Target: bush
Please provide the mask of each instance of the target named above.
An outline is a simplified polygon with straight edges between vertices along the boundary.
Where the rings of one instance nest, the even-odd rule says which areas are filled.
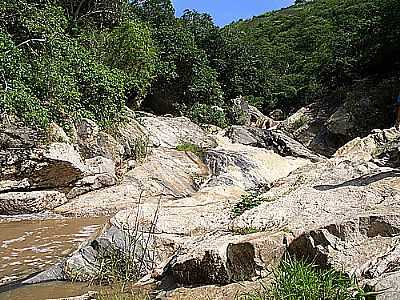
[[[118,10],[118,18],[105,20],[110,16],[99,15],[97,10],[91,10],[98,6],[102,8],[109,5],[105,2],[97,1],[79,9],[74,2],[45,0],[37,2],[28,0],[16,1],[5,0],[0,9],[0,110],[14,114],[26,123],[33,126],[46,127],[48,123],[54,121],[64,126],[82,117],[87,117],[97,121],[104,128],[120,120],[124,107],[129,101],[135,104],[146,94],[150,87],[150,83],[154,75],[157,54],[149,28],[139,21],[122,22],[122,17],[131,15],[129,6],[123,5],[117,0],[108,8]],[[125,9],[126,13],[121,13],[120,9]],[[85,17],[85,13],[90,14],[90,18]]]
[[[111,33],[104,36],[105,42],[102,48],[105,63],[112,68],[116,68],[125,72],[128,78],[129,94],[137,94],[136,98],[140,99],[144,97],[148,91],[152,80],[155,75],[155,68],[158,57],[158,53],[153,42],[149,28],[139,21],[128,21],[113,30]]]
[[[188,114],[193,121],[200,124],[212,124],[223,128],[227,127],[229,123],[226,116],[224,111],[221,107],[204,104],[197,103],[190,108]]]

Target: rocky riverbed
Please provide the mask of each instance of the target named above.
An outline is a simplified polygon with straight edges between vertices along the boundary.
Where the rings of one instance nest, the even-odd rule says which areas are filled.
[[[158,117],[149,114],[129,112],[126,122],[109,131],[103,131],[91,120],[81,120],[68,136],[55,123],[50,132],[42,133],[16,123],[4,125],[0,131],[1,143],[0,212],[18,218],[19,214],[48,212],[62,216],[74,216],[80,218],[36,221],[10,221],[7,216],[0,224],[9,235],[2,235],[2,258],[12,260],[7,268],[8,276],[15,276],[13,256],[23,260],[23,255],[11,250],[19,243],[29,243],[24,251],[38,252],[37,256],[27,255],[28,263],[40,262],[42,253],[48,260],[38,263],[33,271],[45,271],[25,280],[29,284],[52,280],[86,281],[98,274],[102,255],[111,249],[134,256],[143,262],[137,271],[147,282],[168,281],[173,287],[199,285],[214,295],[215,299],[231,299],[229,295],[241,289],[234,282],[245,281],[248,288],[258,284],[280,261],[286,253],[313,260],[322,266],[329,266],[358,277],[360,283],[379,289],[390,287],[378,299],[398,299],[400,276],[399,236],[400,232],[400,192],[399,147],[400,132],[394,129],[376,130],[366,137],[353,140],[339,149],[330,157],[323,156],[322,145],[315,153],[311,142],[304,145],[287,134],[288,120],[273,128],[260,128],[253,125],[267,123],[253,118],[267,118],[251,107],[247,107],[247,124],[224,129],[198,126],[186,118]],[[159,294],[171,299],[180,293],[181,299],[192,299],[194,293],[202,294],[201,289],[182,289]],[[101,223],[107,226],[102,231],[88,239]],[[132,245],[144,251],[131,253]],[[75,252],[76,243],[86,240]],[[94,216],[111,216],[104,219],[93,219]],[[46,254],[41,248],[54,251]]]

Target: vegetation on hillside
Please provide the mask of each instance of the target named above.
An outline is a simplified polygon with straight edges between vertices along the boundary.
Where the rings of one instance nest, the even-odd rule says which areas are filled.
[[[222,29],[215,26],[210,15],[189,11],[177,19],[171,0],[0,0],[0,114],[9,113],[17,115],[28,124],[44,127],[53,120],[66,128],[78,118],[87,117],[95,120],[105,128],[122,117],[125,105],[134,109],[140,108],[155,112],[190,116],[193,120],[224,126],[234,122],[231,99],[240,95],[267,112],[274,108],[281,108],[288,112],[334,91],[350,87],[356,81],[366,78],[382,78],[397,75],[400,67],[400,3],[396,0],[329,0],[297,1],[293,7],[229,25]]]
[[[398,25],[400,20],[400,3],[396,0],[315,0],[313,1],[297,1],[298,4],[283,10],[262,15],[247,21],[238,22],[223,30],[236,32],[243,44],[253,45],[256,57],[263,63],[258,64],[256,81],[261,88],[252,91],[254,100],[266,110],[276,107],[289,111],[322,97],[335,90],[350,86],[356,81],[366,78],[381,78],[400,70],[400,29]]]

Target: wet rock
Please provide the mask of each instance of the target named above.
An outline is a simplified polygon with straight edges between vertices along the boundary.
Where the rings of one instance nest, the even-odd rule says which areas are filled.
[[[63,263],[58,263],[49,269],[23,280],[20,284],[27,285],[34,284],[53,281],[60,281],[68,279],[64,276]]]
[[[51,299],[47,299],[50,300],[96,300],[97,298],[98,293],[93,291],[89,291],[89,292],[83,295],[79,296],[63,298]]]
[[[215,139],[209,135],[196,124],[192,122],[188,118],[184,117],[172,118],[174,117],[164,117],[147,116],[139,118],[139,122],[149,131],[149,138],[152,144],[167,148],[174,148],[181,144],[189,143],[197,145],[203,148],[211,148],[216,146]]]
[[[4,214],[8,215],[10,214],[33,213],[41,212],[41,211],[54,209],[56,207],[66,203],[67,199],[64,194],[56,191],[34,191],[30,192],[16,192],[0,193],[0,214]]]
[[[277,154],[272,151],[238,144],[227,144],[205,152],[205,161],[214,176],[210,180],[208,183],[209,186],[226,185],[233,185],[247,189],[253,189],[259,186],[270,183],[300,166],[308,163],[309,161],[305,159],[289,157],[285,158]]]

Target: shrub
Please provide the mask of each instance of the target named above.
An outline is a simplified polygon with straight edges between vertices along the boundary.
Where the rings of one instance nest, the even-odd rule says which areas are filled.
[[[150,146],[149,145],[150,141],[148,136],[144,135],[143,136],[136,139],[135,142],[133,151],[134,157],[134,159],[138,162],[143,162],[149,153]]]
[[[212,124],[224,128],[229,124],[224,111],[221,107],[198,103],[194,105],[194,106],[190,108],[189,115],[191,119],[195,122],[202,124]]]

